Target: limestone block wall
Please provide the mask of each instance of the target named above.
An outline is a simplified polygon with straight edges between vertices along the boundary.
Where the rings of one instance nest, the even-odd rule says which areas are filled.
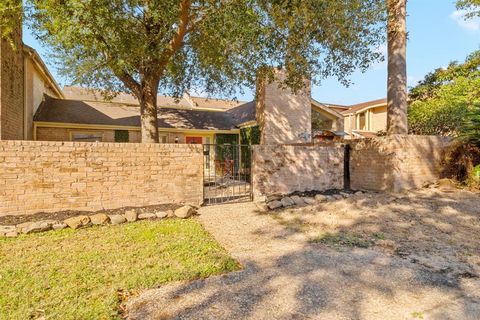
[[[259,145],[254,147],[253,151],[252,172],[253,179],[252,183],[253,187],[254,197],[259,197],[272,194],[288,194],[297,191],[303,191],[316,190],[321,191],[331,189],[343,189],[344,185],[344,148],[335,146],[315,146],[307,145],[293,146],[285,145],[277,146]]]
[[[203,198],[203,161],[202,146],[196,145],[174,144],[98,143],[72,142],[8,141],[0,141],[0,216],[11,215],[33,214],[37,212],[55,212],[65,210],[80,210],[93,211],[134,206],[142,206],[176,202],[199,204]]]
[[[445,150],[451,141],[447,138],[435,136],[414,136],[397,136],[351,141],[350,166],[351,189],[359,189],[381,191],[399,191],[420,188],[426,183],[434,182],[439,179],[441,171],[441,163],[445,155]]]

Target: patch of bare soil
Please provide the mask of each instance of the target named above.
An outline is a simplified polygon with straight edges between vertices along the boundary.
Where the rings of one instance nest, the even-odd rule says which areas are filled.
[[[480,194],[467,191],[458,191],[451,193],[442,192],[436,189],[423,189],[402,194],[368,193],[349,195],[345,198],[292,209],[284,209],[273,213],[275,219],[290,229],[307,234],[311,240],[341,250],[346,247],[369,247],[391,255],[398,256],[428,268],[435,272],[447,273],[455,277],[479,277],[480,270]]]
[[[127,207],[115,209],[108,209],[96,211],[79,211],[71,210],[55,212],[51,213],[45,212],[40,212],[35,214],[27,215],[16,215],[0,216],[0,225],[15,225],[26,222],[32,222],[46,220],[55,220],[62,221],[68,218],[77,216],[82,215],[89,215],[97,213],[104,213],[108,215],[124,214],[126,210],[136,209],[140,212],[145,213],[160,211],[174,210],[182,206],[178,204],[160,204],[156,205],[141,207]]]

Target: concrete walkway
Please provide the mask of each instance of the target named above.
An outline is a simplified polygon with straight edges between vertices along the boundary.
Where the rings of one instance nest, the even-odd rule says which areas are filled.
[[[191,282],[177,282],[147,291],[127,304],[130,319],[351,319],[480,319],[480,284],[478,279],[454,279],[440,273],[435,273],[401,258],[390,256],[373,250],[356,248],[337,251],[323,245],[309,243],[303,234],[284,228],[270,216],[258,212],[252,203],[207,207],[200,210],[200,220],[205,227],[245,268],[241,271]]]

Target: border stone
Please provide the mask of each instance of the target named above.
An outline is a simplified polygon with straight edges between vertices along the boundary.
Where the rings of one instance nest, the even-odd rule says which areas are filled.
[[[109,218],[106,214],[102,213],[100,213],[90,216],[91,223],[94,225],[103,225],[108,223],[110,219]]]
[[[128,222],[133,222],[137,221],[138,217],[136,210],[126,210],[124,216]]]
[[[112,225],[116,225],[124,223],[127,221],[126,218],[122,215],[118,215],[119,214],[115,215],[109,215],[110,221]]]
[[[169,212],[167,211],[157,211],[155,214],[158,219],[162,219],[167,217],[169,216]]]
[[[283,207],[282,202],[278,200],[273,200],[275,201],[271,201],[267,203],[268,208],[271,210],[273,210]]]
[[[176,217],[184,219],[190,217],[196,213],[196,209],[189,205],[186,205],[182,207],[177,209],[174,213]]]
[[[142,213],[138,215],[138,219],[141,220],[152,219],[156,219],[157,217],[155,213]]]
[[[284,207],[290,207],[296,204],[295,203],[290,197],[285,197],[283,198],[282,198],[281,202]]]
[[[83,215],[79,216],[78,216],[66,219],[65,221],[64,219],[64,223],[68,225],[70,228],[75,229],[81,228],[89,225],[91,221],[89,216]]]
[[[305,203],[301,197],[297,195],[295,195],[290,197],[292,201],[293,201],[295,205],[301,205],[305,204]]]

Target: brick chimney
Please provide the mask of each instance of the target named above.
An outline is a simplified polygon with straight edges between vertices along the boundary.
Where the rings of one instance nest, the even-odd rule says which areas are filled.
[[[274,80],[270,83],[268,79],[259,77],[257,80],[256,97],[256,118],[261,131],[261,136],[260,143],[265,145],[288,144],[298,144],[311,142],[311,94],[310,81],[306,81],[304,88],[295,93],[289,88],[283,88],[279,85],[284,81],[286,76],[285,71],[281,70],[275,69],[274,74]]]
[[[25,85],[24,80],[24,63],[22,33],[22,24],[21,19],[18,19],[18,24],[13,32],[12,37],[13,47],[8,39],[0,39],[0,140],[20,140],[24,138],[24,90]]]

